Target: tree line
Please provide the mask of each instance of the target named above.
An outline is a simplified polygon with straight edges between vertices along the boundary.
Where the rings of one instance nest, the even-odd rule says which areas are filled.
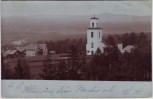
[[[138,34],[134,33],[128,33],[121,35],[109,35],[106,39],[105,37],[105,41],[108,46],[104,49],[104,53],[101,53],[101,49],[97,49],[96,54],[92,56],[86,56],[86,52],[85,47],[86,42],[80,39],[79,40],[75,40],[75,43],[68,40],[58,41],[54,43],[50,40],[47,45],[51,48],[49,49],[56,50],[56,48],[58,53],[67,53],[67,59],[61,59],[60,58],[58,62],[54,62],[51,58],[51,55],[47,56],[43,62],[42,72],[39,75],[40,78],[46,80],[94,80],[123,81],[151,81],[151,41],[146,34],[142,32]],[[19,59],[18,63],[16,67],[14,67],[14,73],[11,74],[14,75],[13,79],[31,79],[29,68],[29,66],[24,62],[27,62]],[[130,52],[121,53],[117,47],[116,44],[119,43],[123,43],[124,47],[128,45],[133,45],[136,47],[129,53]],[[3,73],[4,69],[2,68],[2,79],[11,79],[11,75],[10,74],[10,78],[4,77],[8,74],[5,73],[9,71],[9,69],[7,69]],[[52,47],[50,46],[54,46],[54,44],[59,47],[57,47]],[[60,44],[65,44],[61,47]],[[2,65],[2,67],[7,67],[7,66]],[[58,48],[62,48],[63,50],[58,49]],[[2,64],[4,63],[2,58]]]
[[[86,39],[84,38],[80,38],[78,39],[67,39],[63,40],[51,41],[53,40],[42,42],[44,41],[38,41],[38,43],[43,43],[47,44],[47,47],[49,51],[56,51],[57,54],[62,53],[67,53],[68,48],[72,45],[77,45],[82,48],[84,48],[85,51],[86,45],[85,47],[86,43]]]

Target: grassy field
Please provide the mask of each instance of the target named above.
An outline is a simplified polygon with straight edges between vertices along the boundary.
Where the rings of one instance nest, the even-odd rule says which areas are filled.
[[[25,57],[21,58],[24,59],[28,64],[29,65],[31,74],[33,79],[39,79],[39,73],[41,73],[41,70],[43,66],[43,62],[46,56],[32,56],[30,57]],[[7,62],[10,67],[13,68],[18,65],[17,64],[19,58],[13,58],[11,59],[6,59]],[[54,54],[53,56],[52,54],[50,58],[54,61],[52,62],[58,61],[61,55],[64,55],[62,54]],[[85,57],[88,58],[88,59],[92,57],[90,56]]]

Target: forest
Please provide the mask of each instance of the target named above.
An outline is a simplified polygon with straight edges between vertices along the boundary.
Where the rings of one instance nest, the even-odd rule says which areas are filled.
[[[42,72],[39,75],[41,79],[46,80],[87,80],[98,81],[96,80],[103,81],[151,81],[152,70],[151,53],[151,38],[148,34],[141,32],[142,33],[137,33],[131,32],[133,33],[128,33],[112,35],[108,35],[107,37],[103,39],[107,46],[104,50],[104,53],[101,53],[100,49],[97,49],[96,54],[92,56],[88,56],[87,57],[85,48],[86,44],[86,39],[81,38],[79,39],[70,39],[54,41],[45,41],[49,50],[53,50],[57,53],[66,53],[68,58],[66,59],[59,59],[59,61],[55,63],[50,57],[53,55],[48,55],[43,62]],[[30,65],[29,67],[25,60],[19,58],[18,61],[17,65],[13,69],[9,68],[10,67],[5,64],[5,59],[2,55],[2,79],[32,79],[30,74]],[[128,45],[132,45],[136,47],[130,52],[127,52],[121,53],[116,46],[118,43],[122,43],[124,47]],[[38,43],[42,43],[40,40]]]

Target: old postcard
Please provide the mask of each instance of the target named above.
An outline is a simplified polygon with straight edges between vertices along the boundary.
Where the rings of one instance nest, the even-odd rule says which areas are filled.
[[[2,10],[1,19],[1,83],[2,97],[9,98],[58,98],[56,97],[65,98],[111,98],[116,97],[120,98],[125,97],[125,98],[134,97],[152,97],[152,73],[151,46],[152,36],[151,25],[152,23],[151,0],[139,1],[64,1],[13,1],[1,1],[1,8]]]

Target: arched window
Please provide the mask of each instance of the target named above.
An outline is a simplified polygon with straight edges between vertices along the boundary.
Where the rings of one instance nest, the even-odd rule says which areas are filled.
[[[94,48],[94,43],[92,41],[91,46],[91,48]]]
[[[94,21],[92,24],[92,27],[94,27]]]

